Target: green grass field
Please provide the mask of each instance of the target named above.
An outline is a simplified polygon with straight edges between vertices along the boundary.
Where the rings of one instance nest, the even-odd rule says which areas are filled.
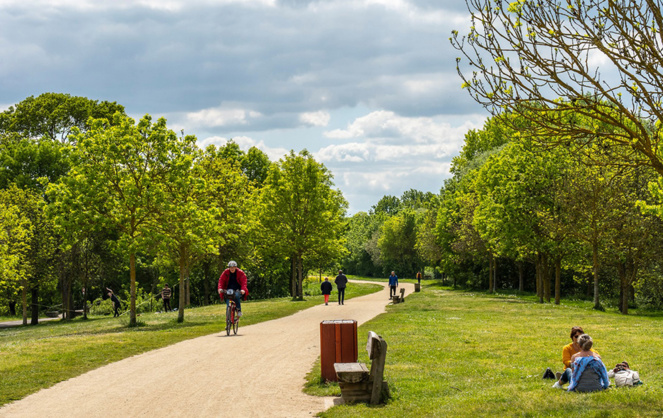
[[[385,406],[347,405],[334,407],[321,415],[325,417],[351,417],[542,416],[631,417],[636,416],[663,416],[663,336],[660,315],[621,315],[615,312],[599,312],[591,309],[591,303],[579,301],[565,302],[560,306],[536,303],[532,296],[494,295],[453,290],[425,281],[422,292],[410,295],[404,304],[388,306],[388,312],[361,326],[359,331],[360,361],[369,362],[363,346],[367,331],[372,330],[383,336],[389,345],[385,373],[392,397]],[[141,326],[130,329],[126,318],[97,317],[87,321],[52,322],[33,327],[0,329],[0,405],[110,362],[186,339],[222,331],[224,314],[222,305],[187,310],[184,324],[176,324],[177,313],[140,315]],[[589,394],[570,393],[550,388],[553,382],[541,378],[546,367],[561,371],[561,349],[569,340],[569,330],[572,325],[581,325],[594,338],[596,347],[609,369],[624,359],[639,373],[645,385],[633,388],[612,388],[604,392]],[[286,299],[248,302],[243,325],[281,317],[320,303],[320,296],[312,296],[302,303]],[[320,385],[320,369],[317,363],[308,377],[307,394],[340,394],[337,384]],[[350,286],[348,296],[358,296],[376,290],[375,286]],[[314,280],[310,286],[312,295],[318,285]]]
[[[389,307],[387,312],[359,328],[360,360],[370,365],[363,347],[367,331],[372,330],[384,337],[388,344],[385,377],[389,382],[392,398],[384,406],[346,405],[334,407],[321,415],[325,417],[381,417],[512,416],[568,416],[601,417],[663,416],[663,339],[660,316],[625,316],[615,313],[593,311],[590,303],[579,302],[558,306],[536,303],[534,298],[455,291],[432,284],[424,284],[423,291],[409,296],[404,304]],[[624,359],[639,373],[645,385],[633,388],[612,388],[601,393],[577,394],[551,388],[553,381],[541,379],[546,366],[561,372],[561,348],[570,341],[569,332],[572,325],[580,325],[591,335],[608,369]],[[310,373],[306,392],[313,394],[341,394],[338,385],[320,385],[319,363]]]
[[[185,323],[177,324],[177,312],[162,314],[143,314],[137,318],[140,326],[128,329],[128,317],[93,317],[85,322],[81,317],[70,321],[55,321],[45,322],[40,325],[0,329],[0,405],[22,398],[41,389],[107,364],[137,354],[176,343],[183,340],[223,331],[225,327],[225,305],[219,304],[211,306],[185,310]],[[310,296],[304,301],[293,301],[289,298],[243,302],[244,315],[240,327],[285,316],[321,303],[322,296]],[[374,292],[382,287],[374,285],[349,286],[346,297],[351,298]],[[315,280],[310,283],[309,293],[314,295],[319,286]]]

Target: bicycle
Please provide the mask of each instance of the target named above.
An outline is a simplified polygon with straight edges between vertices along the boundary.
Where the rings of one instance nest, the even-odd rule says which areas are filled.
[[[237,317],[236,303],[234,299],[235,295],[235,290],[229,289],[224,292],[226,297],[228,301],[226,312],[226,329],[227,335],[230,335],[231,329],[236,336],[239,324],[239,317]]]

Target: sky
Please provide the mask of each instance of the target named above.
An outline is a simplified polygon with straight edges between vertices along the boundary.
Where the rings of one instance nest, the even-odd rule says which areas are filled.
[[[449,174],[451,159],[460,152],[466,132],[482,127],[488,113],[463,90],[455,67],[458,54],[448,40],[453,29],[465,32],[470,20],[464,0],[113,0],[0,0],[0,111],[30,96],[52,91],[120,103],[135,120],[146,114],[167,119],[169,128],[197,136],[200,146],[223,145],[231,138],[245,150],[256,145],[275,162],[291,150],[307,149],[333,173],[335,185],[349,202],[349,214],[368,210],[385,195],[401,196],[409,188],[438,193]]]

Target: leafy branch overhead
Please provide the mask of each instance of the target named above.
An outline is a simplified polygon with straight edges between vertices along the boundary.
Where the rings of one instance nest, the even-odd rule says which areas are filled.
[[[457,69],[465,88],[475,100],[487,107],[495,115],[501,115],[513,126],[542,141],[582,147],[595,143],[605,148],[620,147],[630,151],[618,153],[620,163],[630,165],[649,165],[663,175],[661,152],[663,109],[663,74],[660,70],[663,64],[663,19],[659,2],[651,0],[589,1],[576,0],[554,1],[519,0],[511,3],[495,0],[468,0],[467,4],[471,17],[471,27],[464,36],[454,29],[450,42],[462,55],[457,58]],[[528,121],[525,127],[517,125],[523,121],[506,115],[519,115]]]

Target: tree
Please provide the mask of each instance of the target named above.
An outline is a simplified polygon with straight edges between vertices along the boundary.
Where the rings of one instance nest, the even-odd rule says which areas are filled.
[[[216,184],[206,181],[205,168],[201,163],[202,154],[196,145],[196,138],[192,136],[183,136],[178,139],[171,131],[169,135],[171,164],[172,168],[163,172],[164,176],[160,181],[163,189],[163,203],[158,211],[155,228],[163,239],[160,245],[165,252],[177,261],[179,268],[179,297],[178,322],[184,322],[184,311],[189,302],[188,296],[190,292],[189,280],[191,265],[196,259],[217,250],[215,238],[222,232],[217,221],[219,209],[215,204]]]
[[[251,147],[241,160],[241,166],[243,173],[247,176],[249,180],[253,181],[256,185],[260,186],[264,183],[269,171],[269,167],[271,163],[267,155],[262,151],[255,147]]]
[[[16,104],[0,114],[0,134],[10,132],[19,133],[21,136],[36,140],[48,140],[56,142],[67,142],[74,127],[81,131],[86,131],[89,127],[88,123],[90,118],[97,119],[105,118],[112,122],[112,116],[116,113],[124,114],[124,107],[114,102],[90,100],[84,97],[71,96],[67,94],[57,93],[45,93],[37,97],[31,96]]]
[[[227,157],[226,148],[217,148],[213,146],[208,146],[205,151],[199,163],[203,178],[207,186],[207,192],[213,205],[216,209],[213,222],[216,232],[214,237],[215,243],[215,249],[206,254],[205,263],[208,270],[215,265],[217,273],[214,277],[217,279],[226,266],[231,257],[238,261],[251,251],[249,235],[253,218],[250,209],[254,199],[254,188],[246,175],[243,175],[240,167],[234,157]],[[209,277],[205,277],[204,282],[205,286],[209,286]]]
[[[28,219],[31,226],[31,232],[24,258],[23,274],[24,282],[24,291],[31,293],[31,325],[37,325],[39,316],[39,291],[43,284],[47,284],[53,277],[53,266],[57,249],[57,239],[52,221],[45,212],[46,203],[41,193],[30,189],[21,189],[12,184],[6,191],[21,212],[23,217]]]
[[[663,18],[659,3],[651,0],[616,1],[548,0],[519,0],[509,4],[498,0],[466,0],[473,22],[466,37],[453,30],[451,43],[468,61],[457,58],[457,67],[464,86],[474,99],[508,122],[513,121],[510,116],[517,115],[531,122],[525,129],[543,141],[576,146],[581,149],[592,143],[621,150],[614,153],[614,161],[628,165],[649,165],[663,176],[663,162],[659,151],[663,137],[662,74],[659,70],[663,57]]]
[[[417,212],[410,209],[404,209],[399,212],[385,221],[381,228],[378,244],[383,262],[387,270],[398,270],[402,276],[410,275],[414,276],[421,261],[416,250],[416,234],[419,223],[420,225],[423,212],[421,211]]]
[[[137,123],[120,113],[115,113],[112,124],[104,119],[93,120],[88,131],[83,132],[74,127],[71,139],[77,144],[72,170],[56,184],[50,185],[48,191],[55,213],[55,222],[64,227],[86,225],[96,229],[113,229],[119,232],[118,244],[129,254],[130,276],[130,326],[136,326],[136,253],[155,237],[154,222],[156,215],[164,209],[164,196],[163,180],[167,178],[167,172],[172,169],[172,154],[177,151],[177,136],[166,128],[166,120],[162,118],[154,123],[148,114]]]
[[[260,238],[284,257],[290,258],[292,269],[291,293],[293,297],[303,298],[302,283],[305,272],[303,262],[305,258],[329,251],[329,247],[341,247],[343,244],[341,240],[344,215],[347,203],[340,192],[334,189],[330,172],[321,164],[315,161],[310,153],[305,150],[296,155],[293,150],[277,163],[271,166],[258,200],[258,204],[253,206],[259,223],[257,227]]]
[[[27,325],[27,270],[28,266],[27,254],[30,249],[30,241],[32,237],[32,226],[29,219],[21,214],[20,207],[12,203],[16,198],[15,193],[20,190],[14,187],[14,189],[0,189],[0,290],[10,298],[9,302],[11,312],[11,303],[15,303],[14,298],[20,290],[22,296],[23,314],[23,324]]]

